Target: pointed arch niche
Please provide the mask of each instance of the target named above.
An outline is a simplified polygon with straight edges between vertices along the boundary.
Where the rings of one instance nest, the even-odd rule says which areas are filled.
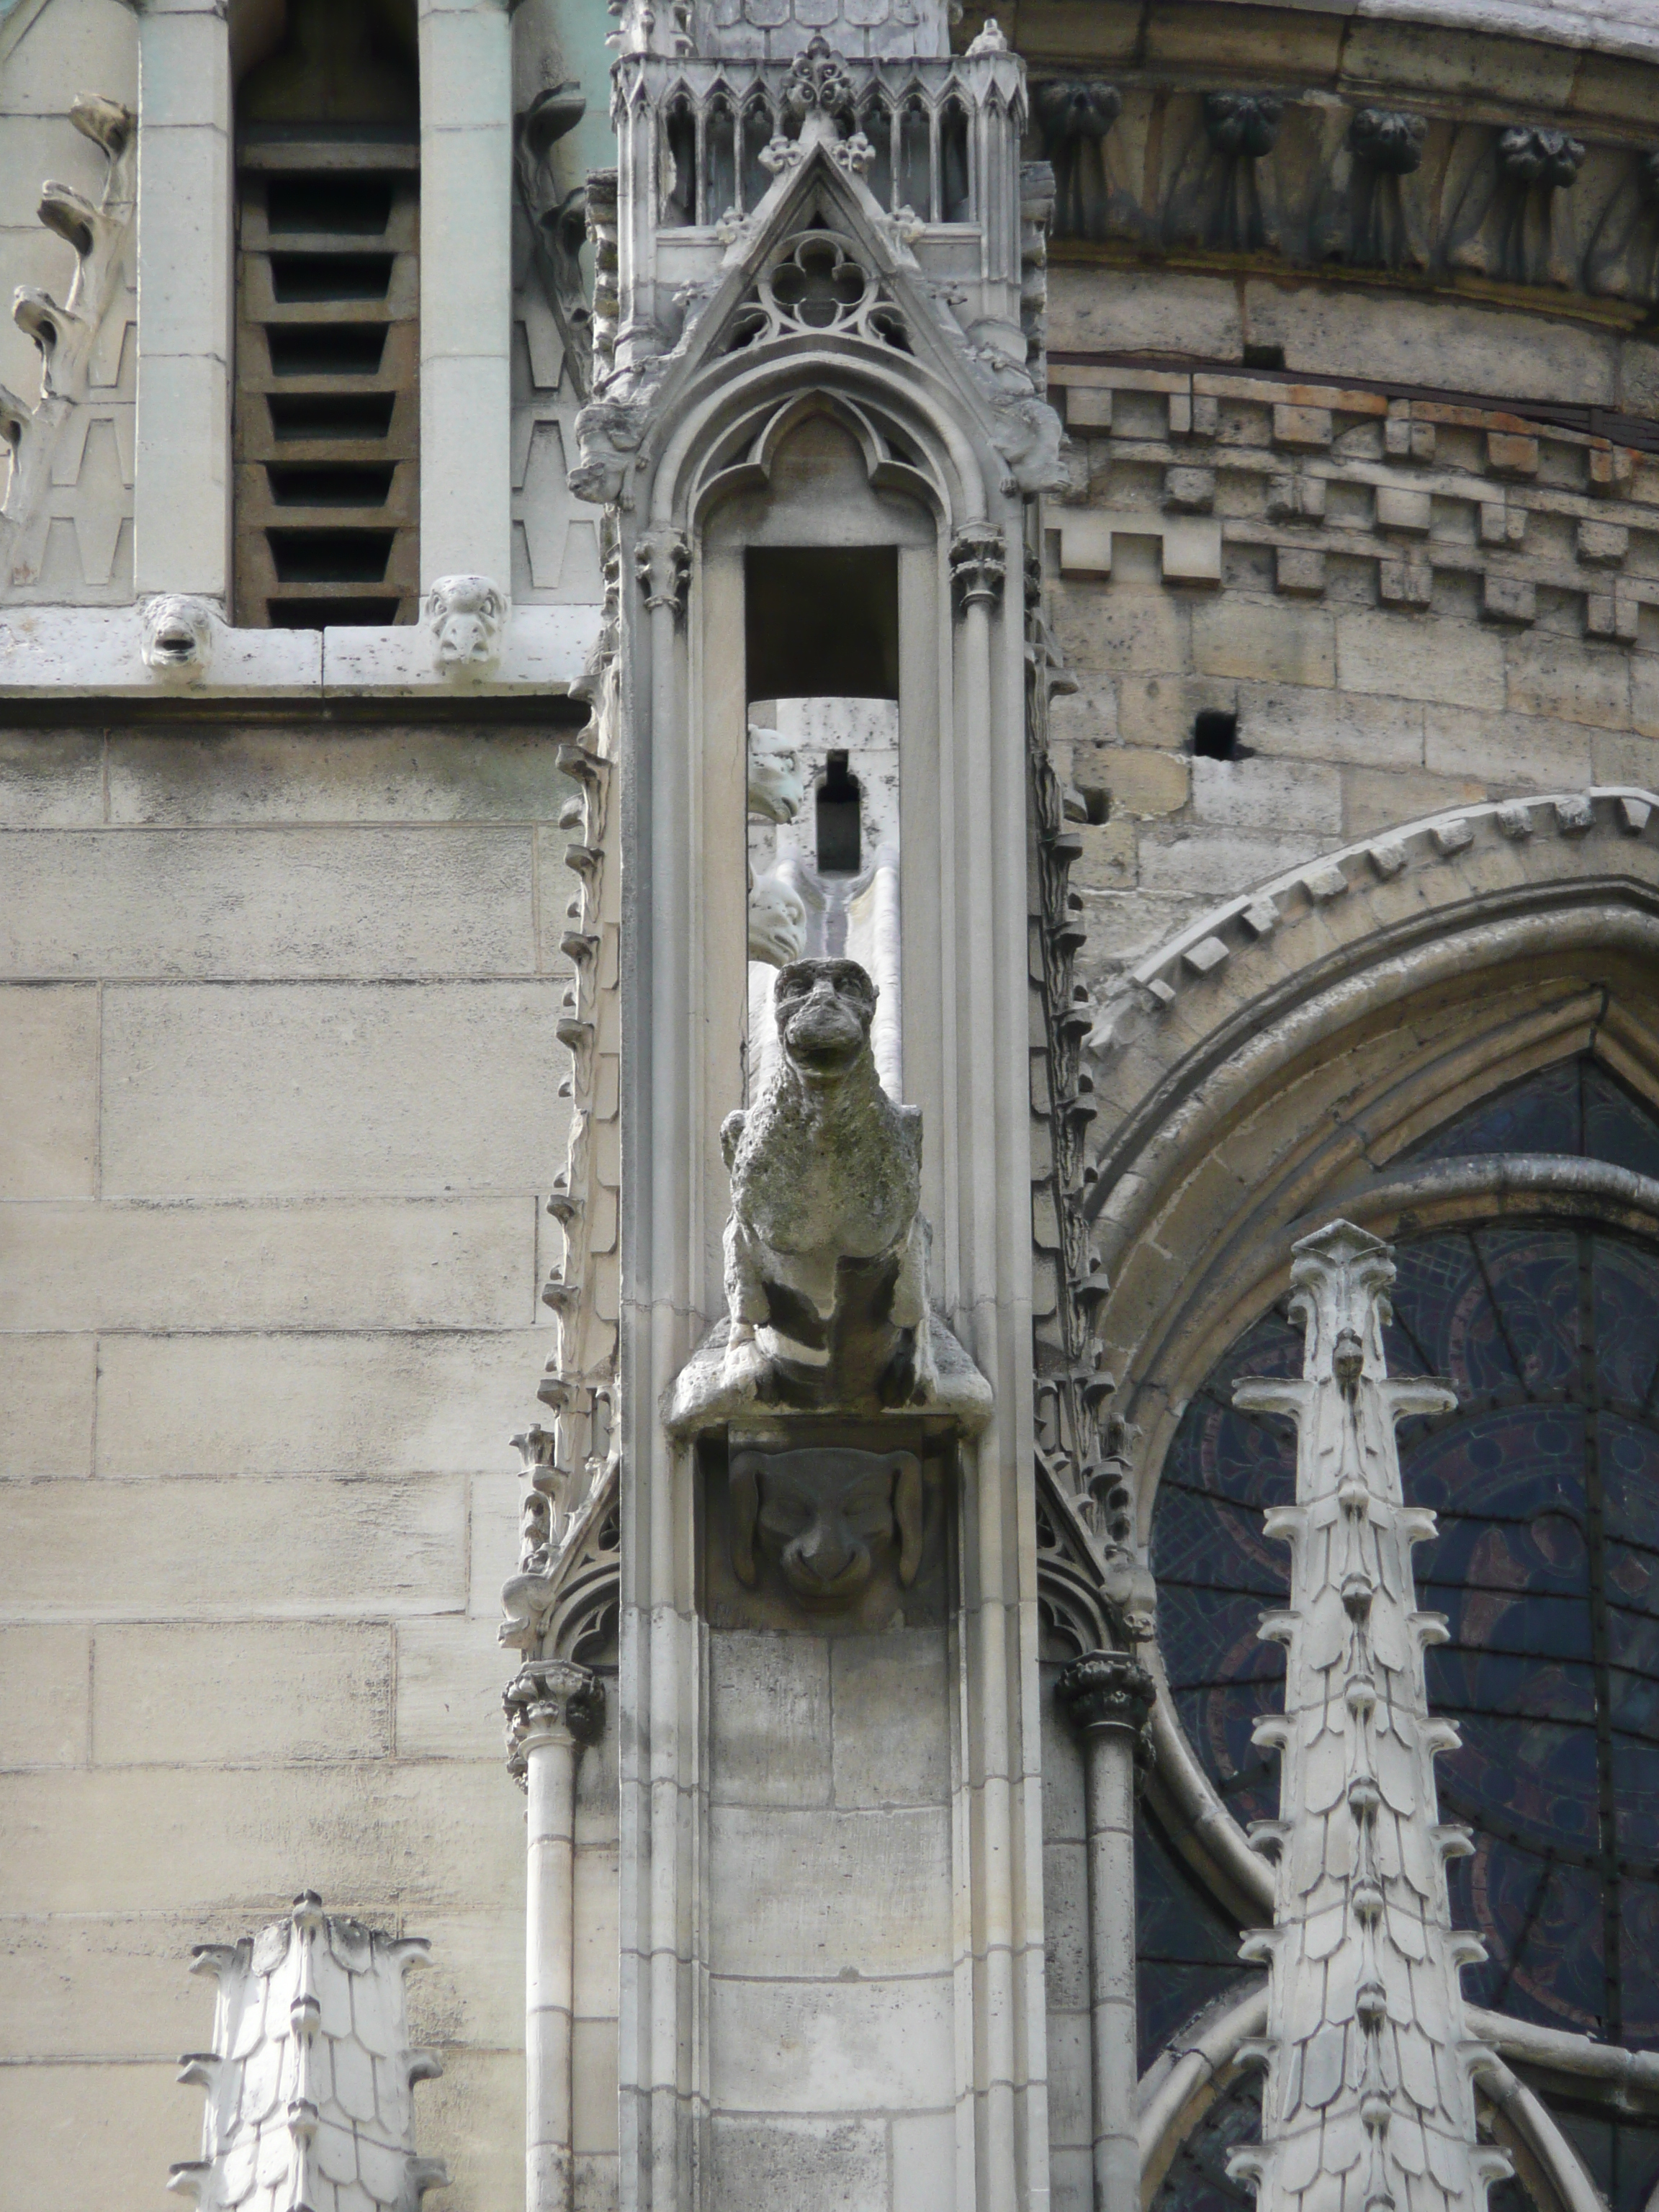
[[[844,1939],[860,1976],[794,1998],[857,2043],[850,2008],[890,2002],[903,2060],[878,2100],[893,2121],[894,2201],[953,2171],[957,2203],[990,2209],[1041,2198],[1046,2186],[1044,2008],[1036,1698],[1035,1516],[1026,1468],[1031,1423],[1024,501],[978,406],[913,354],[852,331],[762,337],[664,390],[619,522],[622,586],[638,594],[621,629],[620,711],[625,725],[623,1119],[623,1671],[638,1709],[653,1714],[648,1742],[623,1741],[621,2099],[623,2172],[721,2171],[769,2019],[759,1934],[744,1934],[744,1967],[726,1925],[699,1899],[736,1892],[762,1818],[742,1837],[720,1771],[732,1639],[711,1617],[697,1446],[664,1424],[664,1393],[724,1310],[722,1234],[732,1200],[719,1131],[744,1098],[749,1004],[749,724],[767,700],[881,699],[896,716],[900,1024],[891,1078],[923,1115],[922,1208],[933,1228],[930,1296],[994,1395],[988,1426],[951,1447],[936,1611],[905,1619],[938,1652],[912,1690],[866,1715],[868,1737],[889,1744],[895,1790],[933,1792],[915,1812],[936,1845],[949,1908],[905,1935],[913,1966],[899,1977],[884,1922],[848,1889]],[[849,2076],[848,2117],[863,2127],[877,2091]],[[975,1752],[965,1714],[995,1748]]]
[[[1659,1268],[1659,1189],[1649,1151],[1659,1132],[1659,801],[1639,790],[1603,789],[1482,806],[1412,824],[1295,872],[1205,916],[1124,977],[1089,1042],[1099,1116],[1092,1204],[1099,1255],[1113,1281],[1098,1322],[1133,1446],[1140,1557],[1158,1570],[1153,1515],[1161,1483],[1203,1489],[1218,1458],[1237,1469],[1240,1435],[1194,1442],[1192,1419],[1206,1389],[1219,1404],[1234,1352],[1255,1371],[1273,1358],[1291,1242],[1339,1214],[1401,1245],[1397,1311],[1406,1327],[1461,1250],[1472,1271],[1528,1268],[1533,1299],[1560,1245],[1578,1255],[1563,1328],[1583,1362],[1615,1354],[1596,1334],[1607,1271]],[[1219,1994],[1149,2058],[1141,2095],[1143,2175],[1147,2204],[1224,2203],[1218,2148],[1238,2136],[1253,2090],[1233,2087],[1261,2002],[1223,1937],[1270,1917],[1272,1879],[1243,1832],[1244,1794],[1217,1789],[1215,1764],[1182,1729],[1196,1708],[1166,1649],[1147,1654],[1158,1681],[1158,1763],[1147,1797],[1158,1840],[1150,1890],[1191,1883],[1221,1931],[1189,2002]],[[1470,2015],[1498,2054],[1483,2082],[1484,2124],[1516,2153],[1517,2179],[1492,2201],[1563,2208],[1597,2203],[1586,2146],[1619,2124],[1659,2145],[1659,2055],[1599,2042],[1494,1968],[1470,1990],[1490,2008]],[[1243,1521],[1231,1540],[1207,1534],[1215,1584],[1248,1583],[1256,1552]],[[1569,1358],[1563,1405],[1601,1405],[1603,1384]],[[1401,1346],[1400,1366],[1452,1365],[1443,1346]],[[1550,1392],[1520,1377],[1512,1394],[1547,1421]],[[1214,1669],[1218,1686],[1256,1668],[1240,1650]],[[1486,1413],[1478,1391],[1469,1420],[1504,1421],[1501,1390]],[[1492,1292],[1494,1342],[1510,1326]],[[1167,1634],[1181,1610],[1172,1580]],[[1648,1872],[1632,1845],[1631,1881]]]

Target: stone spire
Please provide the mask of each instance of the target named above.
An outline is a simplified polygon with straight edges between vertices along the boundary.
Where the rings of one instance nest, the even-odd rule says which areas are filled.
[[[404,1976],[428,1958],[424,1939],[398,1939],[325,1911],[315,1892],[297,1898],[290,1914],[235,1944],[198,1946],[191,1971],[211,1973],[218,1984],[212,2052],[186,2055],[179,2080],[207,2090],[202,2158],[172,2167],[168,2187],[195,2197],[201,2212],[418,2212],[423,2191],[448,2183],[444,2164],[414,2154],[412,2086],[442,2072],[435,2053],[408,2047]]]
[[[1433,1515],[1404,1504],[1395,1431],[1401,1417],[1452,1410],[1456,1396],[1439,1382],[1388,1378],[1382,1337],[1395,1265],[1383,1243],[1340,1219],[1294,1247],[1292,1313],[1306,1328],[1303,1379],[1239,1382],[1234,1397],[1241,1409],[1289,1415],[1298,1431],[1297,1503],[1268,1511],[1265,1529],[1291,1546],[1291,1607],[1264,1618],[1261,1633],[1287,1649],[1285,1711],[1259,1722],[1255,1741],[1281,1753],[1281,1819],[1258,1824],[1252,1840],[1278,1860],[1274,1929],[1246,1938],[1243,1956],[1267,1963],[1270,1975],[1261,2148],[1235,2152],[1231,2171],[1255,2182],[1261,2212],[1484,2212],[1488,2182],[1510,2170],[1506,2155],[1477,2144],[1473,2079],[1486,2052],[1470,2035],[1460,1982],[1461,1967],[1485,1955],[1478,1937],[1451,1929],[1444,1861],[1471,1848],[1465,1831],[1438,1821],[1433,1760],[1458,1735],[1428,1712],[1422,1651],[1446,1633],[1442,1618],[1416,1609],[1411,1547],[1435,1533]]]

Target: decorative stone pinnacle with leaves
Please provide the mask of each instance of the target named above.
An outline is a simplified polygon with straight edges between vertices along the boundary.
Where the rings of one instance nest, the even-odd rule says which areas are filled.
[[[1280,1817],[1255,1827],[1251,1841],[1277,1860],[1274,1928],[1246,1937],[1240,1955],[1269,1966],[1268,2028],[1253,2054],[1267,2066],[1261,2145],[1234,2152],[1229,2171],[1255,2184],[1259,2212],[1281,2212],[1308,2203],[1484,2212],[1488,2182],[1510,2170],[1507,2156],[1478,2144],[1473,2081],[1486,2057],[1466,2019],[1460,1969],[1484,1955],[1479,1938],[1452,1929],[1444,1861],[1471,1848],[1466,1832],[1438,1820],[1434,1759],[1459,1741],[1454,1727],[1429,1715],[1422,1653],[1446,1633],[1443,1620],[1417,1609],[1411,1547],[1435,1533],[1434,1516],[1404,1500],[1395,1430],[1402,1417],[1450,1410],[1456,1396],[1440,1382],[1388,1378],[1383,1336],[1394,1262],[1385,1243],[1340,1219],[1294,1247],[1291,1313],[1305,1328],[1304,1371],[1299,1380],[1241,1380],[1234,1392],[1240,1409],[1289,1417],[1297,1431],[1296,1504],[1268,1510],[1264,1530],[1291,1547],[1291,1603],[1262,1620],[1261,1635],[1286,1647],[1285,1710],[1258,1722],[1254,1741],[1281,1756]]]

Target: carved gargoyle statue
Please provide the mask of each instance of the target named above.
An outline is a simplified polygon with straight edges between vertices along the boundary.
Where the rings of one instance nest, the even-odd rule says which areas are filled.
[[[830,1612],[854,1606],[869,1587],[878,1565],[893,1558],[901,1589],[914,1584],[921,1563],[925,1533],[924,1490],[921,1460],[908,1449],[881,1453],[845,1449],[747,1449],[733,1452],[730,1469],[732,1564],[738,1581],[751,1589],[760,1581],[757,1546],[773,1557],[793,1595],[810,1612]]]
[[[936,1380],[927,1287],[927,1226],[919,1212],[921,1142],[921,1109],[896,1105],[881,1088],[869,1042],[877,989],[862,967],[846,959],[801,959],[781,968],[774,991],[781,1049],[767,1088],[755,1108],[727,1116],[720,1135],[732,1186],[733,1211],[726,1232],[726,1285],[730,1325],[723,1380],[744,1395],[799,1404],[928,1402]]]

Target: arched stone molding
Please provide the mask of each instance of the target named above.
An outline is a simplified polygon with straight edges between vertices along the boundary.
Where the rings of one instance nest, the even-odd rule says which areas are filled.
[[[1483,1094],[1561,1058],[1589,1048],[1646,1096],[1659,1099],[1659,803],[1633,790],[1600,790],[1438,816],[1314,863],[1212,912],[1133,969],[1097,1020],[1090,1042],[1098,1138],[1091,1204],[1100,1261],[1111,1280],[1097,1320],[1122,1417],[1142,1428],[1138,1532],[1146,1540],[1152,1502],[1146,1471],[1156,1468],[1191,1387],[1240,1327],[1262,1310],[1292,1229],[1322,1206],[1387,1227],[1420,1204],[1453,1205],[1455,1178],[1444,1163],[1404,1190],[1389,1164],[1419,1138]],[[1600,1202],[1644,1206],[1643,1195],[1608,1186]]]

